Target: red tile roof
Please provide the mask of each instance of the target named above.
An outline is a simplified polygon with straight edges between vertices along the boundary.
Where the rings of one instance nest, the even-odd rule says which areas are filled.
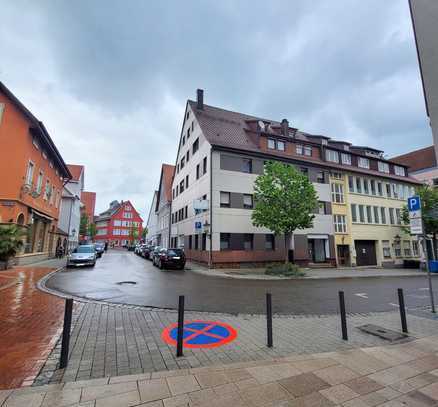
[[[84,166],[81,165],[67,164],[67,166],[69,170],[72,175],[72,180],[74,181],[78,181],[84,169]]]
[[[175,168],[175,165],[163,164],[162,167],[162,174],[164,190],[167,201],[170,202],[172,199],[172,185]]]
[[[412,172],[428,168],[432,168],[437,166],[437,161],[436,159],[434,146],[427,147],[417,150],[392,158],[391,160],[397,163],[403,164],[409,167],[410,172]]]

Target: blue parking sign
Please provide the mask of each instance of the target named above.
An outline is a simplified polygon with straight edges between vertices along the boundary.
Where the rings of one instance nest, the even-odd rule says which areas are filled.
[[[421,209],[421,203],[420,196],[413,196],[409,198],[408,199],[408,208],[409,212],[420,211]]]

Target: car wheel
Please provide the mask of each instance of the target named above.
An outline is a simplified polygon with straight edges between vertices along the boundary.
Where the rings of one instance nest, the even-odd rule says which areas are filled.
[[[163,265],[161,261],[162,260],[159,260],[158,265],[159,269],[163,269]]]

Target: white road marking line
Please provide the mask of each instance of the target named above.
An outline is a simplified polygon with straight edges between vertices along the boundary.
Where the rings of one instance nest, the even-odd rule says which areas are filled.
[[[367,299],[368,299],[368,297],[367,293],[356,293],[355,295],[362,298]]]
[[[399,305],[398,304],[390,303],[389,304],[389,305],[399,308]]]
[[[419,288],[419,290],[424,291],[429,291],[429,288],[425,287],[427,288]]]

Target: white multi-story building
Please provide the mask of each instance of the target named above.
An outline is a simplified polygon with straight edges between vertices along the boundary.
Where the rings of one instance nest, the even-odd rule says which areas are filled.
[[[171,190],[175,167],[172,165],[166,164],[162,164],[160,179],[155,208],[156,219],[157,223],[155,235],[156,239],[154,243],[163,247],[170,247],[169,243],[170,219],[171,203],[172,199]]]
[[[158,236],[157,232],[158,230],[158,216],[156,212],[157,200],[158,195],[158,191],[154,191],[153,199],[150,208],[147,223],[147,233],[145,239],[147,243],[155,245],[157,244]]]

